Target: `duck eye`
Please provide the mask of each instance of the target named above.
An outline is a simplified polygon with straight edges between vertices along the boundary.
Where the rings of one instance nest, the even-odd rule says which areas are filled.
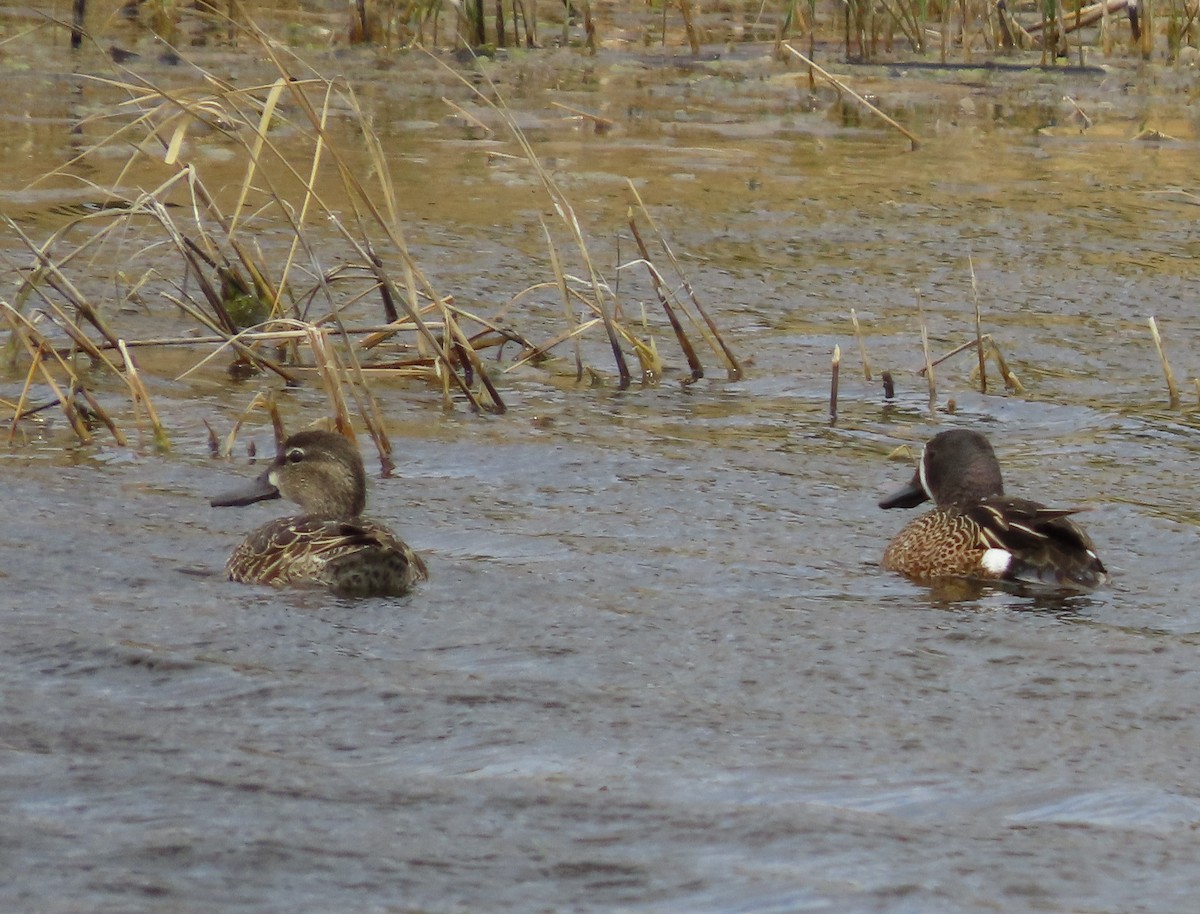
[[[286,456],[287,461],[291,463],[296,463],[302,461],[304,458],[304,451],[300,448],[294,448],[289,450]]]

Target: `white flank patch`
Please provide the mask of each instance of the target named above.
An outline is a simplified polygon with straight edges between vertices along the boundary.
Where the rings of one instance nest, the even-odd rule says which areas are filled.
[[[1012,554],[1005,549],[990,548],[985,551],[981,559],[981,564],[985,571],[998,577],[1006,573],[1012,561]]]

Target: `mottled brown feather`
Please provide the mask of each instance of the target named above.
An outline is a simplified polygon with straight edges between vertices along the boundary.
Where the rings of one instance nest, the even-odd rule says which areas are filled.
[[[402,595],[428,577],[424,561],[385,526],[362,517],[352,522],[329,518],[296,516],[277,519],[252,532],[231,556],[226,566],[228,577],[235,582],[278,586],[301,585],[326,586],[341,592],[369,595]]]

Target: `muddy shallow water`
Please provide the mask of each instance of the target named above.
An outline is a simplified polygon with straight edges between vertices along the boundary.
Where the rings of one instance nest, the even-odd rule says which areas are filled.
[[[606,265],[632,258],[623,229],[627,176],[636,182],[748,371],[733,383],[713,364],[700,384],[578,388],[533,368],[502,375],[507,416],[444,413],[430,391],[404,384],[377,388],[400,463],[396,478],[371,480],[370,507],[428,557],[433,579],[409,599],[359,601],[233,586],[218,571],[237,539],[280,508],[210,509],[207,498],[254,467],[209,459],[202,417],[224,432],[261,382],[236,386],[217,368],[172,381],[195,357],[145,356],[173,449],[78,447],[53,413],[1,458],[7,514],[0,531],[0,797],[8,825],[0,839],[0,909],[48,911],[1026,911],[1189,911],[1200,874],[1200,701],[1195,394],[1170,410],[1145,318],[1157,316],[1180,378],[1196,375],[1194,144],[1186,73],[1165,70],[940,80],[876,68],[860,76],[927,141],[920,151],[818,95],[758,49],[723,70],[606,58],[583,74],[562,51],[497,68],[539,153],[568,187]],[[875,507],[912,469],[888,452],[959,425],[991,435],[1013,492],[1092,508],[1083,518],[1115,580],[1099,593],[1050,602],[995,591],[948,595],[883,574],[876,561],[908,515]],[[539,218],[550,207],[525,169],[487,155],[512,144],[468,131],[439,101],[455,87],[423,58],[364,78],[418,262],[463,304],[493,310],[546,272]],[[61,222],[59,205],[87,197],[76,185],[24,190],[28,179],[69,155],[71,112],[43,98],[46,57],[3,103],[9,125],[6,211],[37,237]],[[968,339],[973,327],[972,267],[984,318],[1027,390],[976,392],[965,355],[938,368],[940,410],[931,416],[919,367],[918,296],[938,353]],[[551,101],[599,111],[618,123],[611,135],[580,132]],[[323,397],[304,389],[283,398],[284,417],[298,426],[323,415]],[[835,343],[844,357],[838,424],[828,422],[828,364]],[[861,379],[849,308],[862,320],[876,380]],[[1064,94],[1099,116],[1091,132],[1072,127]],[[1129,139],[1146,123],[1178,139],[1148,144]],[[878,369],[896,372],[897,399],[884,402]],[[266,418],[243,434],[270,450]],[[3,377],[4,397],[20,392],[21,370]],[[323,58],[325,72],[367,61]],[[676,376],[682,361],[660,336]]]

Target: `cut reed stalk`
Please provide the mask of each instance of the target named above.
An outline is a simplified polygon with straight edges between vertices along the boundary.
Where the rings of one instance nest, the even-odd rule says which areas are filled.
[[[835,424],[837,419],[838,409],[838,396],[840,365],[841,357],[840,346],[835,344],[832,357],[831,369],[830,405],[829,407],[831,424]]]
[[[486,390],[493,404],[492,411],[499,414],[506,412],[506,407],[477,353],[453,316],[448,313],[445,319],[447,327],[449,331],[448,338],[458,344],[460,356],[479,377],[481,383]]]
[[[1177,408],[1180,403],[1178,386],[1172,370],[1154,317],[1148,319],[1149,328],[1156,348],[1168,389],[1169,397],[1169,404],[1171,408]]]
[[[335,311],[332,318],[340,338],[345,342],[346,356],[349,362],[349,371],[341,373],[348,377],[352,376],[352,382],[349,386],[351,394],[368,433],[375,444],[380,458],[381,472],[385,478],[390,476],[395,467],[391,456],[392,452],[390,442],[383,427],[383,418],[379,408],[377,399],[372,394],[354,346],[341,319],[340,311]]]
[[[275,394],[272,390],[265,396],[263,404],[271,421],[276,455],[281,454],[287,437]]]
[[[686,33],[690,47],[693,56],[699,56],[700,52],[700,39],[698,30],[694,22],[690,0],[678,0],[679,5],[684,23]]]

